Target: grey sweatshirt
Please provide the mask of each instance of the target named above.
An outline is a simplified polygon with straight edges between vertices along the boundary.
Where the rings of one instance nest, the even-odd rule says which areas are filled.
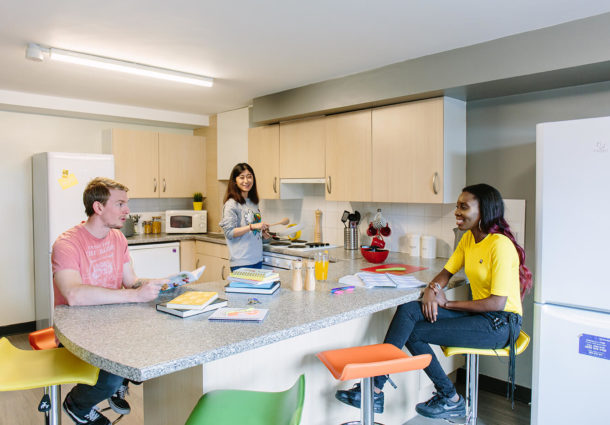
[[[260,209],[254,203],[247,198],[245,204],[241,204],[231,198],[223,205],[223,211],[222,218],[219,224],[225,235],[230,254],[230,267],[251,265],[262,261],[262,236],[260,231],[250,231],[243,235],[238,237],[234,237],[234,228],[247,226],[261,221]]]

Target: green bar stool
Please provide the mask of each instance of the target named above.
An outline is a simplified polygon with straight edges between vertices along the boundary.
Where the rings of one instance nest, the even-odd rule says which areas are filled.
[[[466,425],[476,425],[477,421],[478,401],[479,373],[479,355],[508,357],[510,352],[510,346],[500,349],[482,349],[462,347],[441,347],[444,353],[447,357],[459,354],[466,354],[466,395],[465,399],[466,403]],[[520,331],[519,336],[515,342],[515,351],[516,355],[521,354],[528,346],[530,338],[524,331]]]
[[[186,425],[300,425],[305,395],[305,376],[301,375],[291,388],[282,392],[263,392],[239,390],[217,390],[204,394],[200,399],[188,418]]]

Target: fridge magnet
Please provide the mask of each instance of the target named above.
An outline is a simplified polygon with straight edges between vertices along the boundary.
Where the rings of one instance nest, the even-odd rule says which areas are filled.
[[[58,180],[59,183],[62,189],[65,190],[70,188],[78,184],[78,180],[74,174],[69,172],[69,170],[62,170],[62,175]]]
[[[610,360],[610,338],[604,338],[604,337],[586,334],[580,334],[579,337],[579,353],[582,354],[603,359]]]

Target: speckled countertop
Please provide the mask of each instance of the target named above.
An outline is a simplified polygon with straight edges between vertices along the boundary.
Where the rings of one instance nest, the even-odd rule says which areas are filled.
[[[245,306],[252,294],[224,294],[223,288],[226,282],[214,282],[190,285],[175,289],[163,295],[156,302],[133,304],[80,307],[56,307],[54,318],[57,337],[68,349],[84,360],[113,373],[138,381],[143,381],[286,339],[399,305],[419,297],[420,289],[368,289],[357,287],[353,293],[331,296],[330,289],[338,285],[337,279],[372,265],[360,258],[349,259],[356,254],[338,247],[329,253],[339,260],[329,266],[329,279],[325,282],[319,282],[314,292],[294,292],[290,289],[290,271],[280,271],[283,287],[272,296],[255,295],[263,303],[258,307],[270,309],[268,315],[262,323],[246,323],[208,322],[210,312],[184,319],[156,311],[154,303],[167,301],[187,289],[218,291],[220,296],[229,300],[229,307]],[[417,278],[426,282],[432,279],[444,265],[445,259],[424,260],[399,253],[391,253],[386,263],[394,262],[425,266],[429,269],[412,274]],[[451,285],[456,285],[463,281],[463,277],[455,276]],[[193,235],[181,235],[188,239],[193,240]]]

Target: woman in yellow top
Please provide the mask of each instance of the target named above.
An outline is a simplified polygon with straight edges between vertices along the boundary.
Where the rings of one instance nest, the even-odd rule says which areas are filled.
[[[518,245],[504,217],[504,207],[500,192],[485,183],[465,187],[458,199],[455,212],[457,228],[467,231],[442,271],[426,287],[421,300],[399,306],[390,325],[384,341],[400,348],[406,346],[413,355],[428,353],[432,355],[432,361],[425,371],[436,387],[436,393],[431,399],[416,406],[416,411],[425,417],[447,419],[453,417],[465,416],[465,402],[443,370],[429,344],[478,348],[503,348],[510,344],[514,349],[514,343],[521,327],[522,306],[521,301],[525,292],[531,288],[531,274],[525,265],[525,254],[523,248]],[[453,275],[464,266],[472,291],[472,301],[448,301],[442,289]],[[357,383],[352,389],[337,391],[336,398],[345,403],[360,407],[360,389]],[[375,386],[374,399],[375,412],[383,412],[384,395],[381,390],[389,377],[379,376],[374,379]],[[509,377],[514,389],[514,350],[511,350]]]

